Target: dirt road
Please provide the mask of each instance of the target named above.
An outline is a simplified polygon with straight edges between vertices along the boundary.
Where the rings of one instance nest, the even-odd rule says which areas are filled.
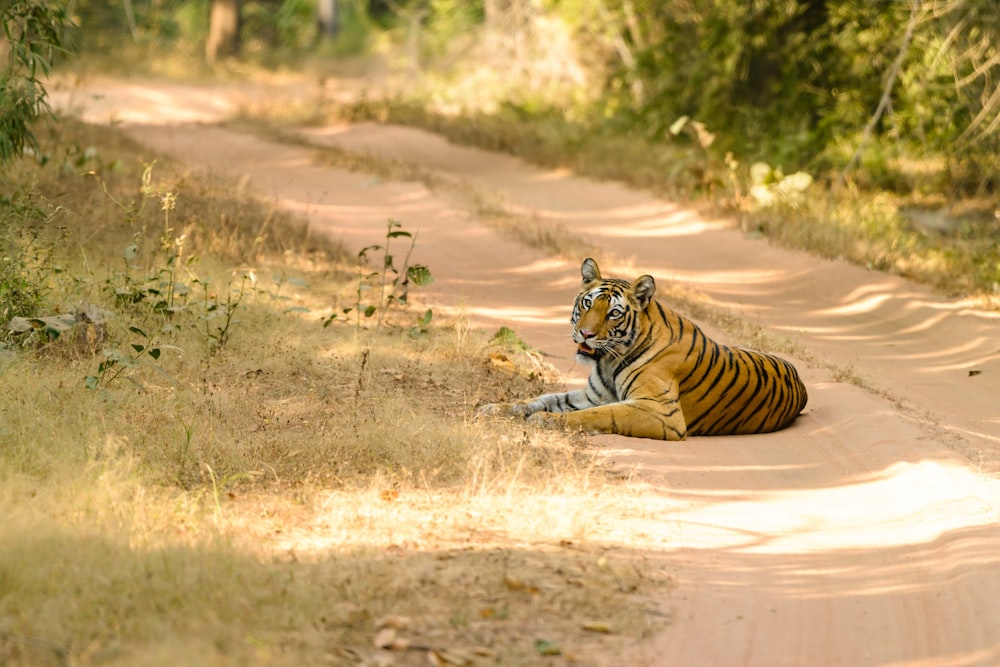
[[[309,130],[303,134],[310,142],[395,157],[502,193],[512,208],[560,222],[608,251],[599,261],[605,273],[631,279],[643,272],[688,286],[764,327],[788,336],[807,353],[796,361],[808,384],[811,403],[794,427],[773,435],[732,438],[698,438],[672,444],[608,436],[595,438],[621,466],[636,466],[644,477],[678,501],[679,510],[663,519],[677,568],[678,588],[670,594],[674,620],[623,665],[860,665],[942,667],[1000,664],[1000,485],[994,477],[1000,468],[1000,318],[902,279],[772,246],[650,194],[527,165],[513,158],[449,144],[438,137],[406,128],[360,125]],[[579,262],[558,261],[497,235],[460,202],[413,182],[395,182],[317,165],[312,151],[194,122],[215,122],[238,102],[218,89],[93,81],[86,93],[57,95],[57,102],[82,108],[91,121],[121,120],[134,138],[179,159],[248,177],[254,186],[354,248],[378,241],[389,216],[420,232],[416,260],[431,266],[437,279],[434,296],[441,308],[453,308],[483,327],[512,326],[571,378],[586,371],[574,365],[568,334],[569,305],[579,282]],[[865,380],[866,388],[837,380],[847,368]]]

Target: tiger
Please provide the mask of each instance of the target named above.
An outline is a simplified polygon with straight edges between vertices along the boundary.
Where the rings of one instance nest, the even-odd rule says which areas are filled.
[[[543,426],[671,441],[685,440],[688,436],[754,434],[780,430],[792,424],[807,404],[807,390],[793,364],[771,354],[723,345],[709,338],[695,323],[653,299],[656,287],[653,277],[644,274],[631,283],[623,279],[603,279],[597,261],[587,257],[581,265],[582,287],[575,299],[570,320],[577,361],[593,366],[585,388],[561,393],[545,394],[529,401],[483,405],[477,414],[525,417],[530,422]]]

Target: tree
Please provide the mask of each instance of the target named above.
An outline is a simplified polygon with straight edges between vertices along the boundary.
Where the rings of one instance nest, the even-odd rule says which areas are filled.
[[[240,0],[211,0],[210,11],[209,32],[206,44],[206,59],[209,64],[214,64],[218,58],[234,55],[239,52]]]
[[[41,80],[50,70],[57,53],[64,52],[65,33],[71,25],[63,8],[47,4],[44,0],[16,0],[0,9],[0,21],[3,27],[0,54],[0,164],[22,154],[25,148],[37,149],[37,142],[30,125],[45,113],[52,113],[46,98],[46,92]]]
[[[338,0],[318,0],[317,5],[317,20],[320,36],[327,39],[335,38],[339,30]]]

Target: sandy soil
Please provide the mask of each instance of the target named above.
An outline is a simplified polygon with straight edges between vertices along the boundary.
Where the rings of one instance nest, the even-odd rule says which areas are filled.
[[[809,386],[810,405],[794,427],[774,435],[694,439],[672,444],[602,435],[596,439],[622,468],[629,467],[677,501],[678,510],[662,519],[677,567],[678,587],[669,595],[673,622],[621,664],[672,665],[803,665],[960,666],[1000,664],[1000,484],[995,478],[1000,461],[1000,316],[895,277],[775,247],[647,193],[530,166],[514,158],[457,146],[423,132],[392,126],[358,125],[309,130],[308,141],[400,158],[502,193],[513,208],[560,222],[607,250],[598,258],[605,273],[630,278],[646,272],[687,286],[756,323],[792,338],[807,354],[796,361]],[[511,325],[529,342],[547,352],[571,382],[586,372],[574,364],[568,334],[569,305],[579,282],[579,263],[556,260],[497,235],[458,202],[415,183],[394,182],[316,165],[309,148],[283,145],[206,124],[246,100],[232,90],[94,81],[87,90],[56,93],[56,102],[81,108],[91,120],[123,122],[134,138],[183,160],[248,177],[254,186],[354,248],[378,241],[389,216],[420,232],[414,260],[430,265],[437,279],[431,298],[486,328]],[[839,382],[833,368],[852,368],[870,388]]]

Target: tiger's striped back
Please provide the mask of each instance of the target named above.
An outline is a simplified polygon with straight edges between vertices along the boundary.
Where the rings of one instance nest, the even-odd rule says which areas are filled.
[[[685,357],[677,370],[681,407],[686,418],[688,435],[717,435],[763,433],[781,429],[792,423],[807,404],[807,391],[794,366],[787,361],[774,355],[723,345],[709,338],[697,325],[676,313],[658,306],[652,317],[660,318],[673,344],[685,349]]]

